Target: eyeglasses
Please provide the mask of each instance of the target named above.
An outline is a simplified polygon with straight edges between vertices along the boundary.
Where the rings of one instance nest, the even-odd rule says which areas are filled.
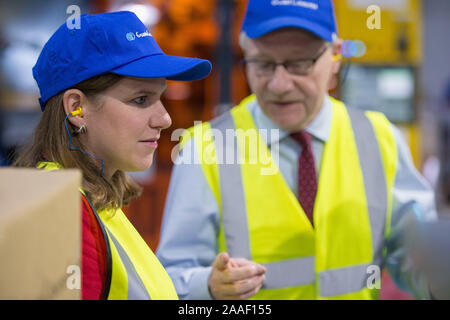
[[[268,61],[255,59],[245,59],[244,62],[249,65],[251,65],[257,76],[269,77],[273,75],[276,69],[279,65],[283,66],[287,72],[293,75],[299,75],[303,76],[309,74],[315,64],[320,58],[327,50],[331,46],[328,44],[313,58],[301,59],[288,61],[277,63],[272,61]]]

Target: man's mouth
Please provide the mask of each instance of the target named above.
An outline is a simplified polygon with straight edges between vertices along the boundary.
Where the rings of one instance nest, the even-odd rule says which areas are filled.
[[[299,101],[270,101],[270,104],[280,107],[290,106],[291,105],[299,103]]]

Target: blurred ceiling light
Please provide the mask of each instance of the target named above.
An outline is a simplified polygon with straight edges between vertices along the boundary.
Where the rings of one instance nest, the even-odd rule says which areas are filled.
[[[32,68],[37,60],[41,49],[37,49],[35,45],[24,42],[19,42],[17,41],[5,49],[0,60],[0,71],[4,77],[3,84],[6,88],[16,90],[22,92],[28,92],[32,93],[37,92],[38,88],[32,75]]]
[[[154,26],[159,22],[160,18],[160,14],[159,10],[155,7],[149,4],[127,3],[129,4],[120,5],[112,11],[130,11],[136,14],[141,21],[148,27]]]

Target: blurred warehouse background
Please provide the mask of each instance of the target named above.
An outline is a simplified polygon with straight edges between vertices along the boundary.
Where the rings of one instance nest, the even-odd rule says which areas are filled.
[[[82,13],[95,13],[124,10],[134,11],[147,26],[166,54],[182,55],[210,59],[213,63],[213,74],[205,80],[194,82],[169,82],[169,89],[162,100],[174,122],[171,128],[163,132],[154,164],[149,171],[132,175],[144,186],[144,195],[124,210],[153,250],[157,248],[162,214],[172,166],[172,151],[179,141],[171,141],[172,132],[179,128],[189,128],[196,121],[205,121],[225,111],[249,93],[241,61],[242,57],[238,43],[238,35],[247,0],[146,0],[138,1],[116,0],[18,0],[14,1],[0,0],[0,163],[5,166],[11,163],[20,147],[29,138],[41,115],[38,100],[39,94],[31,70],[44,44],[53,32],[70,17],[69,5],[77,5]],[[335,2],[340,35],[346,41],[342,51],[345,58],[338,87],[332,94],[354,107],[382,111],[401,129],[410,146],[416,166],[435,189],[440,215],[449,215],[450,196],[450,0],[340,0]],[[373,12],[366,11],[372,4],[381,7],[380,25],[369,29],[367,22]]]

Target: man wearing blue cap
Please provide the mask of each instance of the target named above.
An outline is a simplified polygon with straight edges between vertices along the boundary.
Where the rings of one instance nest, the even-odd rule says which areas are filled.
[[[414,168],[409,152],[397,129],[382,114],[355,110],[328,96],[340,67],[340,41],[337,34],[332,1],[313,1],[249,0],[240,40],[246,61],[248,82],[253,94],[231,110],[210,122],[191,128],[183,137],[180,154],[173,172],[157,255],[170,275],[180,297],[186,299],[373,299],[379,298],[381,268],[387,267],[399,285],[419,298],[430,298],[427,280],[408,266],[404,248],[399,240],[407,217],[416,214],[428,219],[435,217],[433,192]],[[190,164],[191,156],[200,158],[200,165]]]

